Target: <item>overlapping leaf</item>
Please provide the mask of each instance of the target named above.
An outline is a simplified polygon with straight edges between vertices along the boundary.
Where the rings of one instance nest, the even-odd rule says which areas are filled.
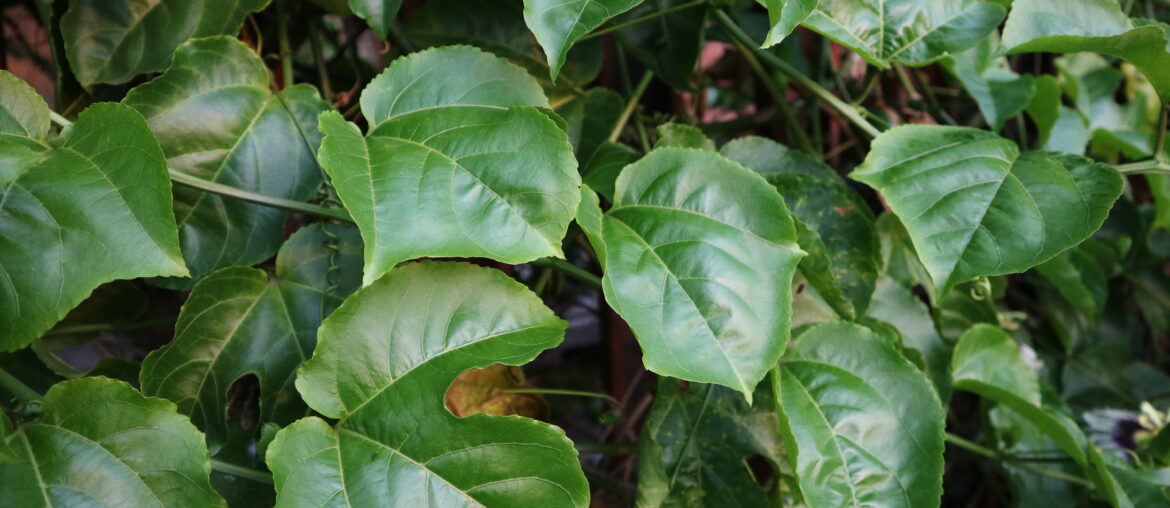
[[[617,32],[627,51],[655,71],[655,75],[678,90],[689,90],[693,88],[691,82],[704,40],[703,36],[708,12],[707,5],[703,3],[696,5],[688,0],[649,0],[614,20],[614,24],[632,21],[647,16],[658,15],[650,20],[637,23]],[[677,9],[665,14],[658,14],[669,9]]]
[[[643,0],[524,0],[524,19],[546,53],[552,78],[555,79],[564,63],[567,53],[578,40],[600,26],[606,21],[641,4]]]
[[[875,505],[914,507],[939,505],[942,489],[945,413],[926,376],[900,355],[887,340],[858,325],[840,322],[814,326],[797,337],[781,364],[775,381],[787,451],[805,503],[812,508]]]
[[[945,402],[950,398],[951,385],[950,372],[950,350],[939,334],[929,310],[917,296],[894,280],[887,278],[881,278],[877,282],[872,303],[868,310],[868,316],[891,325],[900,333],[903,347],[916,351],[921,356],[927,372],[941,400]]]
[[[17,84],[11,76],[3,72],[0,107],[8,118],[0,135],[0,146],[18,146],[26,150],[0,156],[0,182],[0,350],[21,349],[54,325],[98,286],[111,280],[161,275],[183,275],[187,273],[179,249],[171,207],[170,186],[162,152],[141,116],[129,108],[115,104],[97,104],[84,111],[70,129],[50,145],[42,140],[48,124],[48,110],[30,88]]]
[[[519,68],[472,47],[448,47],[423,51],[397,61],[367,87],[361,98],[362,111],[372,127],[366,137],[334,111],[320,115],[320,129],[325,136],[319,156],[339,195],[360,228],[365,244],[365,284],[370,282],[400,262],[419,257],[485,257],[516,264],[547,256],[561,256],[560,244],[578,203],[580,178],[567,136],[540,108],[549,106],[536,81]]]
[[[227,411],[230,386],[245,375],[255,375],[259,383],[259,414],[261,421],[288,424],[306,412],[293,386],[296,368],[312,354],[320,322],[351,292],[360,285],[361,247],[357,232],[353,227],[317,224],[295,233],[278,254],[276,275],[272,280],[261,270],[236,266],[220,270],[196,284],[179,316],[173,341],[150,354],[144,361],[140,375],[143,394],[170,399],[205,432],[213,452],[225,443],[228,432]]]
[[[226,36],[188,41],[176,50],[172,64],[161,76],[132,90],[123,102],[142,113],[162,146],[171,169],[226,185],[274,197],[298,200],[312,199],[321,181],[321,173],[314,157],[321,140],[316,128],[316,115],[329,108],[310,85],[296,85],[276,94],[269,90],[271,78],[261,58],[240,41]],[[271,257],[280,246],[289,212],[179,186],[175,191],[175,208],[182,248],[193,278],[198,280],[223,266],[253,265]]]
[[[723,155],[754,170],[775,186],[796,218],[799,245],[810,254],[800,262],[801,272],[816,289],[819,295],[843,318],[852,319],[864,314],[873,293],[880,261],[880,249],[872,214],[867,204],[838,177],[829,167],[807,155],[791,150],[768,139],[750,136],[730,141],[720,150]]]
[[[993,32],[981,42],[968,50],[950,56],[942,61],[945,68],[955,76],[975,101],[982,115],[994,131],[1000,131],[1007,120],[1020,113],[1029,104],[1036,89],[1033,79],[1030,75],[1020,75],[1011,70],[1005,58],[997,55],[999,50],[999,36]]]
[[[1004,28],[1003,37],[1004,47],[1012,54],[1027,52],[1052,52],[1061,53],[1094,52],[1126,59],[1142,71],[1150,81],[1163,101],[1170,100],[1170,43],[1167,32],[1170,27],[1162,23],[1145,20],[1135,22],[1123,13],[1120,4],[1113,0],[1083,0],[1072,2],[1061,0],[1016,0]]]
[[[147,506],[161,508],[179,506],[225,506],[223,499],[212,490],[208,478],[211,469],[208,453],[201,434],[187,419],[176,412],[174,404],[161,399],[144,397],[124,382],[98,377],[68,381],[57,384],[46,394],[42,415],[38,420],[21,425],[12,435],[0,437],[20,458],[11,462],[0,461],[0,483],[3,487],[5,504],[32,508],[62,506]]]
[[[188,39],[208,36],[234,34],[238,32],[246,14],[263,9],[271,0],[158,0],[147,2],[132,0],[73,0],[60,22],[69,64],[80,83],[86,87],[101,83],[117,84],[129,81],[136,75],[164,69],[176,48]]]
[[[782,198],[761,177],[715,153],[692,149],[662,148],[625,168],[618,180],[612,208],[601,218],[595,204],[578,217],[603,259],[605,298],[633,329],[643,350],[646,368],[661,375],[728,386],[750,398],[755,387],[782,354],[789,334],[792,295],[789,289],[796,267],[804,253],[797,247],[795,226]]]
[[[348,4],[352,12],[366,21],[367,23],[382,39],[386,39],[397,17],[398,12],[403,0],[348,0]]]
[[[778,416],[767,385],[757,391],[755,407],[749,406],[739,394],[724,387],[695,383],[682,390],[679,380],[660,378],[653,407],[643,427],[638,456],[638,506],[766,506],[768,502],[765,486],[759,483],[763,478],[755,478],[746,462],[747,457],[757,456],[778,471],[784,461]]]
[[[777,44],[799,22],[852,50],[868,62],[880,68],[888,68],[893,64],[924,65],[950,54],[960,52],[976,45],[995,29],[1003,19],[1006,10],[997,4],[975,0],[886,0],[877,2],[866,0],[821,0],[814,2],[803,0],[763,0],[774,25],[765,45]]]
[[[520,365],[561,341],[567,324],[545,307],[535,295],[499,271],[464,264],[427,261],[398,267],[352,296],[325,321],[314,357],[302,367],[295,385],[312,408],[341,422],[332,427],[318,417],[303,419],[281,431],[268,449],[267,460],[275,475],[279,506],[331,505],[458,506],[587,506],[590,495],[571,443],[559,429],[530,419],[479,414],[457,419],[444,405],[444,392],[462,371],[497,363]]]
[[[940,292],[945,295],[954,285],[978,276],[1022,272],[1083,241],[1101,225],[1121,190],[1121,176],[1112,168],[1081,157],[1030,152],[1021,153],[1015,143],[985,131],[967,128],[930,126],[902,126],[887,131],[876,139],[866,160],[850,176],[877,189],[905,225],[918,254]]]

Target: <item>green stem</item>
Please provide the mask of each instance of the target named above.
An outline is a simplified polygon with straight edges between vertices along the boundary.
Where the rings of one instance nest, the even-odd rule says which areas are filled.
[[[25,402],[35,402],[43,400],[43,396],[39,393],[2,368],[0,368],[0,387],[2,387],[21,400]]]
[[[67,127],[73,123],[58,113],[54,111],[50,110],[49,114],[52,121],[62,127]]]
[[[617,142],[621,134],[637,106],[642,95],[647,88],[653,77],[653,72],[647,69],[641,79],[632,92],[627,104],[612,131],[608,139],[611,142]]]
[[[345,210],[336,208],[327,208],[303,202],[264,195],[209,181],[192,175],[169,169],[170,179],[176,183],[204,191],[249,202],[271,207],[344,222],[353,223],[353,219]]]
[[[807,153],[813,154],[817,153],[806,133],[804,128],[801,128],[784,92],[783,88],[764,68],[753,52],[752,52],[741,43],[738,45],[752,70],[763,83],[773,97],[774,102],[790,128],[790,132],[794,133],[796,140]]]
[[[327,103],[332,103],[333,99],[333,92],[327,69],[326,63],[324,59],[321,40],[317,25],[314,20],[309,20],[308,24],[308,28],[310,47],[318,75],[318,79],[321,89],[323,99]]]
[[[1082,478],[1059,471],[1037,467],[1022,461],[1011,459],[1003,456],[998,452],[953,434],[946,433],[945,438],[946,442],[981,456],[1010,464],[1014,467],[1035,474],[1084,486],[1091,489],[1094,485],[1089,481]]]
[[[217,459],[211,458],[211,465],[213,470],[225,474],[249,480],[260,483],[271,485],[274,483],[271,473],[250,468],[234,464]]]
[[[611,455],[637,455],[637,450],[634,446],[617,444],[601,443],[574,443],[576,450],[580,453],[593,453]]]
[[[757,48],[751,38],[722,10],[715,10],[715,16],[729,34],[741,44],[755,54],[760,59],[775,67],[782,73],[794,80],[811,93],[827,103],[835,110],[871,137],[878,137],[882,131],[868,122],[858,110],[829,91],[774,54]]]
[[[293,76],[293,70],[292,53],[289,40],[289,35],[287,5],[288,0],[276,0],[275,3],[279,53],[281,65],[282,89],[290,88],[294,83]]]
[[[131,323],[117,324],[109,323],[71,326],[52,329],[43,336],[47,337],[72,334],[89,333],[108,331],[130,331],[142,329],[160,325],[171,324],[176,321],[177,315],[165,318]]]
[[[502,393],[527,394],[562,395],[600,398],[605,399],[615,404],[620,404],[615,398],[609,395],[595,392],[573,390],[538,388],[515,388],[511,389],[503,389]]]
[[[530,263],[531,264],[559,271],[569,276],[598,287],[602,287],[602,279],[596,275],[565,260],[556,258],[547,257],[535,260]]]
[[[1160,114],[1158,130],[1154,151],[1154,158],[1160,161],[1165,159],[1164,153],[1163,154],[1167,132],[1167,123],[1170,118],[1170,104],[1165,104]]]
[[[578,39],[579,42],[594,38],[626,28],[650,20],[675,12],[687,9],[704,4],[708,1],[706,0],[695,0],[654,12],[629,21],[598,30]]]
[[[1113,166],[1116,170],[1124,175],[1145,174],[1170,174],[1170,164],[1154,159]]]

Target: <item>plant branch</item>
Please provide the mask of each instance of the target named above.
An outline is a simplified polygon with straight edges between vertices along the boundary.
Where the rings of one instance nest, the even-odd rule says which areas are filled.
[[[602,286],[602,279],[596,275],[565,260],[557,258],[546,257],[532,261],[530,264],[555,270],[599,288]]]
[[[271,473],[250,468],[234,464],[217,459],[211,458],[211,466],[214,471],[264,484],[273,485],[274,483]]]
[[[561,389],[533,388],[513,388],[511,389],[503,389],[502,393],[523,394],[536,394],[559,395],[588,397],[604,399],[616,405],[619,403],[615,398],[607,394],[585,391]]]
[[[811,93],[824,101],[843,116],[871,137],[877,137],[882,131],[866,120],[862,114],[853,106],[842,100],[813,80],[774,54],[757,48],[749,35],[744,32],[723,10],[715,10],[715,16],[729,34],[742,45],[762,60],[775,67],[782,73],[794,80]]]
[[[653,72],[647,69],[641,79],[632,92],[627,104],[609,136],[608,141],[616,143],[637,106],[642,94],[644,93],[653,77]]]
[[[45,333],[44,337],[48,337],[73,334],[101,332],[106,331],[132,331],[157,326],[176,323],[177,315],[164,318],[130,323],[108,323],[70,326],[53,329]]]
[[[946,442],[981,456],[1009,464],[1021,470],[1031,473],[1080,485],[1092,489],[1094,484],[1085,479],[1059,471],[1038,467],[1028,463],[1023,459],[1015,459],[1004,456],[997,451],[983,446],[948,432],[945,436]]]
[[[314,20],[309,20],[308,25],[308,30],[310,47],[318,75],[318,79],[321,89],[322,96],[324,101],[331,104],[333,101],[333,92],[332,87],[323,53],[319,30]]]
[[[43,396],[7,371],[0,367],[0,386],[7,390],[16,397],[24,402],[38,402],[43,400]]]
[[[578,39],[578,43],[610,33],[675,12],[687,9],[704,4],[708,1],[706,0],[694,0],[689,2],[653,12],[635,19],[595,31]]]
[[[217,183],[171,169],[168,169],[171,180],[178,184],[219,195],[266,206],[349,223],[354,223],[353,219],[345,210],[337,208],[328,208],[308,203],[260,194]]]
[[[289,0],[276,0],[275,4],[278,39],[279,54],[281,66],[282,89],[288,88],[292,86],[294,82],[293,77],[293,70],[292,53],[289,40],[289,34],[287,4]]]
[[[72,122],[60,114],[55,111],[49,110],[50,119],[61,127],[66,127],[72,124]]]
[[[1149,174],[1170,174],[1170,164],[1156,159],[1150,159],[1148,160],[1112,166],[1119,172],[1124,175]]]
[[[789,132],[793,134],[804,151],[811,154],[818,153],[804,129],[800,127],[794,112],[788,102],[782,86],[764,69],[756,55],[740,42],[738,45],[745,59],[756,75],[763,83],[773,97],[774,102],[788,124]]]
[[[1160,161],[1166,159],[1163,153],[1164,149],[1167,132],[1167,123],[1170,116],[1170,103],[1164,105],[1160,113],[1159,123],[1157,136],[1153,153],[1155,159]]]

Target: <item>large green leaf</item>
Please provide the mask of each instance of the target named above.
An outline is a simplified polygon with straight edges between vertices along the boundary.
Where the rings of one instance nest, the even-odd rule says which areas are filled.
[[[279,506],[448,506],[587,506],[590,495],[571,443],[559,429],[530,419],[479,414],[457,419],[444,405],[444,392],[463,371],[498,362],[517,366],[561,342],[567,325],[542,304],[538,297],[499,271],[465,264],[427,261],[398,267],[352,296],[323,323],[315,356],[301,367],[295,384],[309,405],[326,416],[341,420],[333,427],[317,417],[304,419],[282,430],[268,449],[267,459],[276,479]]]
[[[555,79],[564,63],[569,50],[579,39],[600,26],[606,21],[641,4],[643,0],[524,0],[524,19],[547,55],[551,77]]]
[[[316,129],[316,115],[329,108],[310,85],[298,85],[277,93],[270,92],[270,76],[262,59],[240,41],[226,36],[192,40],[177,48],[171,66],[161,76],[132,90],[122,102],[142,113],[164,149],[170,168],[229,186],[276,197],[303,201],[314,197],[322,178],[315,156],[321,138]],[[175,193],[175,210],[179,226],[181,247],[195,281],[224,266],[253,265],[271,257],[280,246],[289,214],[281,210],[224,197],[180,186]]]
[[[954,285],[981,275],[999,275],[1025,271],[1080,243],[1100,227],[1121,190],[1122,179],[1115,169],[1077,156],[1027,152],[1021,153],[1014,142],[985,131],[970,128],[914,125],[890,129],[876,139],[865,162],[850,177],[876,188],[905,225],[919,256],[941,294],[947,293]]]
[[[166,67],[175,49],[187,39],[237,33],[246,14],[263,9],[271,0],[72,0],[60,23],[69,64],[80,83],[87,88],[99,83],[119,84],[129,81],[138,74],[161,70]]]
[[[1003,405],[1024,417],[1052,440],[1088,473],[1103,495],[1116,506],[1125,505],[1125,494],[1116,489],[1116,482],[1101,460],[1099,451],[1089,442],[1073,420],[1064,414],[1042,406],[1038,380],[1036,374],[1023,358],[1015,341],[998,327],[987,325],[976,325],[962,335],[954,351],[952,366],[953,385],[955,389],[970,391]]]
[[[352,12],[366,21],[369,26],[383,39],[387,38],[390,31],[395,22],[403,0],[348,0],[348,4]]]
[[[485,257],[516,264],[547,256],[562,256],[560,244],[578,204],[580,178],[567,136],[542,110],[530,106],[548,107],[536,81],[518,67],[472,47],[449,47],[424,51],[396,61],[364,91],[361,100],[363,113],[372,127],[364,139],[359,129],[334,111],[320,115],[320,129],[325,135],[319,158],[365,239],[365,283],[369,283],[400,262],[419,257]]]
[[[822,34],[856,52],[868,62],[880,68],[890,68],[891,64],[925,65],[952,53],[960,52],[977,44],[996,28],[1003,19],[1006,10],[1001,6],[978,0],[820,0],[819,4],[803,22],[805,26]],[[770,43],[780,42],[770,32]]]
[[[1170,100],[1170,42],[1167,35],[1168,25],[1141,19],[1136,23],[1122,12],[1120,4],[1114,0],[1080,0],[1073,2],[1062,0],[1016,0],[1013,5],[1003,32],[1003,44],[1010,54],[1029,52],[1050,52],[1061,53],[1094,52],[1122,58],[1133,64],[1145,74],[1164,101]]]
[[[0,139],[12,135],[40,140],[44,140],[48,134],[50,126],[50,110],[45,102],[32,87],[11,73],[5,70],[0,72],[0,121]]]
[[[171,190],[162,151],[140,115],[128,107],[116,104],[95,104],[80,114],[76,122],[49,146],[31,138],[22,138],[37,154],[22,175],[0,187],[0,350],[9,351],[24,347],[62,318],[100,284],[114,280],[151,276],[188,274],[179,250],[174,217],[171,211]],[[21,137],[0,134],[0,139]]]
[[[696,149],[660,148],[625,168],[618,180],[613,205],[601,222],[599,251],[604,252],[604,294],[609,303],[630,325],[643,349],[646,368],[659,374],[694,381],[720,384],[742,392],[749,400],[754,388],[785,350],[791,318],[791,281],[803,253],[797,246],[795,226],[782,198],[761,176],[717,154]]]
[[[942,61],[944,67],[955,76],[975,101],[982,115],[994,131],[1000,131],[1007,120],[1020,113],[1029,103],[1036,89],[1033,79],[1030,75],[1020,75],[1011,70],[1005,57],[998,56],[999,46],[999,36],[993,32],[986,37],[980,43],[965,51],[951,55]]]
[[[354,227],[316,224],[293,235],[277,256],[275,277],[271,280],[262,270],[243,267],[229,267],[216,272],[196,284],[178,318],[175,338],[167,345],[151,353],[143,362],[140,378],[143,393],[173,400],[207,435],[211,449],[216,452],[228,438],[227,410],[230,387],[246,374],[256,375],[259,385],[259,420],[285,425],[306,413],[294,387],[295,370],[309,357],[315,345],[318,326],[343,298],[360,285],[361,243]],[[330,274],[331,265],[338,268]]]
[[[172,402],[143,396],[124,382],[98,377],[61,382],[50,389],[45,397],[42,416],[37,420],[20,426],[13,435],[7,437],[8,445],[21,457],[17,463],[0,463],[0,484],[5,505],[31,508],[61,506],[146,506],[159,508],[182,506],[225,506],[222,498],[212,490],[208,479],[211,468],[208,453],[201,434],[186,418],[178,414]]]
[[[843,318],[852,319],[863,315],[870,302],[880,264],[880,248],[872,213],[866,203],[828,166],[805,154],[791,150],[768,139],[751,136],[730,141],[720,150],[723,155],[754,170],[775,186],[796,218],[799,246],[810,254],[801,261],[800,271],[816,289],[819,295]]]
[[[682,389],[678,380],[662,377],[659,381],[653,407],[642,430],[638,456],[638,506],[652,507],[663,506],[764,506],[769,504],[765,488],[753,474],[745,459],[757,455],[778,472],[784,462],[778,415],[766,384],[757,391],[755,406],[749,406],[738,393],[720,386],[694,383]]]
[[[814,326],[798,336],[780,365],[775,391],[780,407],[787,452],[806,504],[812,508],[843,506],[938,506],[942,492],[945,413],[927,378],[888,342],[865,327],[839,322]]]

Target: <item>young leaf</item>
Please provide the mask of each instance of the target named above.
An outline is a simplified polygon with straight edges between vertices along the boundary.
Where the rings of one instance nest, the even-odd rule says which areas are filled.
[[[365,243],[365,281],[366,285],[399,263],[417,257],[486,257],[509,263],[522,263],[544,256],[561,256],[560,244],[578,204],[580,178],[567,136],[539,107],[547,108],[547,102],[534,78],[499,58],[470,47],[449,47],[419,52],[395,62],[366,89],[361,98],[362,111],[372,127],[366,137],[334,111],[321,114],[319,126],[325,137],[318,157],[335,184],[339,196],[359,226]]]
[[[135,75],[164,69],[176,48],[187,39],[216,35],[237,34],[247,13],[260,11],[270,0],[159,0],[148,2],[125,0],[72,0],[60,21],[68,61],[78,81],[87,89],[98,83],[118,84],[130,81]]]
[[[757,392],[755,407],[749,406],[738,393],[720,386],[692,383],[683,391],[678,380],[660,377],[653,407],[643,427],[639,444],[637,505],[647,507],[670,506],[768,506],[768,498],[765,490],[746,463],[746,457],[759,456],[777,472],[785,460],[777,413],[766,385]]]
[[[1122,12],[1120,4],[1114,0],[1083,0],[1072,2],[1061,0],[1016,0],[1004,28],[1003,43],[1009,54],[1029,52],[1048,52],[1061,53],[1094,52],[1125,59],[1142,71],[1150,81],[1163,101],[1170,101],[1170,45],[1167,34],[1168,26],[1162,23],[1145,20],[1134,23]]]
[[[657,129],[659,138],[655,144],[655,148],[675,147],[680,148],[692,148],[710,151],[716,151],[716,144],[701,131],[698,127],[685,124],[667,123],[660,125]]]
[[[605,254],[603,286],[606,299],[632,328],[643,350],[646,368],[659,374],[692,381],[721,384],[743,393],[747,399],[784,350],[791,320],[791,281],[803,253],[796,244],[796,230],[782,198],[757,174],[714,153],[694,149],[660,148],[622,170],[612,208],[603,217],[600,237]]]
[[[547,55],[551,78],[555,80],[565,62],[566,56],[570,49],[579,39],[601,26],[604,22],[641,4],[643,0],[524,0],[524,19]]]
[[[863,315],[870,302],[880,263],[880,250],[872,213],[867,204],[826,165],[806,155],[764,138],[749,136],[730,141],[720,150],[723,155],[756,171],[777,189],[797,219],[798,243],[809,255],[801,261],[800,271],[816,289],[818,294],[843,318],[852,319]]]
[[[817,0],[758,0],[756,1],[766,7],[771,26],[762,47],[767,48],[780,43],[811,15],[821,2]]]
[[[960,52],[977,44],[995,29],[1004,18],[1005,10],[1002,6],[977,0],[886,0],[877,2],[862,0],[820,0],[819,4],[803,22],[806,27],[818,32],[852,50],[868,62],[880,68],[889,68],[895,63],[916,66],[925,65],[949,54]]]
[[[1031,75],[1020,75],[1011,70],[1005,58],[998,56],[999,48],[999,36],[993,32],[977,45],[965,51],[951,55],[942,61],[943,66],[958,79],[964,88],[975,100],[979,110],[994,132],[1000,131],[1007,120],[1020,113],[1029,103],[1036,89]]]
[[[397,17],[398,12],[403,0],[348,0],[349,7],[354,14],[362,18],[381,39],[386,39]]]
[[[24,174],[0,188],[0,351],[21,349],[50,328],[98,286],[112,280],[161,275],[187,275],[179,249],[174,217],[171,211],[171,191],[163,153],[141,116],[129,107],[106,103],[89,106],[50,148],[28,138],[40,153]]]
[[[277,93],[270,92],[270,75],[259,55],[238,40],[228,37],[215,37],[188,41],[176,50],[170,67],[160,76],[131,90],[122,102],[142,113],[162,146],[171,169],[230,186],[270,196],[303,201],[314,197],[322,177],[315,155],[321,140],[316,128],[316,115],[329,108],[310,85],[298,85]],[[194,282],[222,267],[255,264],[271,257],[280,246],[289,212],[179,186],[175,190],[175,207],[182,249]]]
[[[905,225],[919,256],[942,295],[957,284],[981,275],[1000,275],[1025,271],[1080,243],[1100,227],[1121,190],[1122,179],[1115,169],[1081,157],[1030,152],[1021,153],[1015,143],[988,132],[970,128],[931,126],[901,126],[885,132],[875,140],[866,161],[849,176],[877,189]]]
[[[126,383],[94,376],[55,384],[45,396],[42,416],[37,420],[20,426],[6,443],[19,455],[19,462],[0,463],[0,479],[6,504],[31,508],[61,506],[149,506],[153,507],[194,506],[223,507],[225,503],[209,484],[210,461],[203,437],[187,419],[177,413],[172,402],[143,396]]]
[[[174,400],[180,412],[191,416],[193,422],[206,433],[210,448],[215,452],[226,442],[228,431],[227,410],[230,387],[248,373],[258,377],[260,420],[285,425],[306,413],[293,385],[296,368],[308,359],[316,342],[316,331],[322,321],[344,297],[360,285],[361,243],[353,227],[319,223],[295,233],[278,253],[276,276],[271,280],[262,270],[234,266],[215,272],[195,285],[179,316],[174,341],[148,355],[143,362],[140,377],[143,394]],[[330,264],[338,266],[340,271],[329,275]],[[330,242],[336,243],[336,255],[329,247]]]
[[[282,430],[267,450],[267,461],[275,476],[279,506],[339,503],[345,506],[393,505],[588,506],[589,491],[571,442],[556,427],[524,418],[480,414],[458,419],[444,405],[444,392],[462,371],[497,363],[520,365],[561,342],[567,325],[542,304],[538,297],[499,271],[465,264],[428,261],[401,266],[354,294],[323,323],[315,356],[300,369],[296,386],[310,406],[327,416],[341,420],[333,427],[316,417],[303,419]]]
[[[886,341],[865,327],[839,322],[814,326],[798,336],[782,362],[775,383],[788,456],[805,502],[809,507],[884,505],[913,507],[939,505],[942,489],[945,413],[927,378]]]

